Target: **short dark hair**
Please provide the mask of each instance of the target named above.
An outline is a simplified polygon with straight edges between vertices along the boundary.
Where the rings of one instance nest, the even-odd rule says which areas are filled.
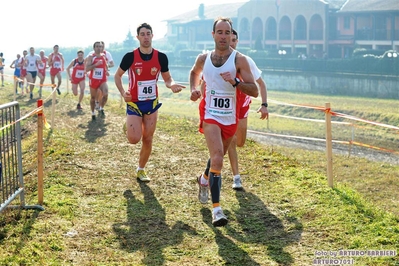
[[[77,54],[82,53],[84,54],[83,50],[79,50],[78,49]]]
[[[234,29],[232,29],[232,34],[235,35],[237,40],[238,40],[238,34],[236,30]]]
[[[54,45],[53,49],[54,48],[57,48],[55,47],[59,48],[59,45]]]
[[[140,24],[137,28],[137,35],[139,35],[139,33],[141,29],[141,28],[145,28],[151,31],[151,33],[153,33],[152,28],[148,23],[144,23]]]
[[[0,54],[1,58],[3,55],[3,53],[1,51]]]
[[[96,45],[97,44],[101,44],[102,46],[102,42],[100,41],[96,41],[95,43],[94,41],[93,48],[94,50]]]
[[[217,18],[216,18],[213,24],[213,32],[215,32],[216,24],[220,21],[228,22],[230,25],[232,29],[233,25],[232,27],[233,23],[231,19],[226,17],[219,17]]]

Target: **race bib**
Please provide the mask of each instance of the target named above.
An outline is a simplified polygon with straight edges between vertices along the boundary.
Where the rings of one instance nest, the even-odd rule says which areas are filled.
[[[78,78],[83,78],[85,74],[85,71],[83,70],[77,70],[75,74],[75,77]]]
[[[149,80],[147,81],[140,81],[137,83],[138,91],[138,100],[140,101],[151,100],[156,99],[156,80]]]
[[[208,109],[209,113],[218,116],[230,116],[234,114],[234,99],[235,95],[234,92],[230,92],[218,93],[214,91],[211,91],[211,96],[210,94],[208,105]]]
[[[56,61],[53,63],[53,67],[56,68],[61,68],[61,62],[60,61]]]
[[[104,75],[104,69],[102,68],[96,68],[93,70],[93,74],[92,78],[95,79],[102,79]]]
[[[44,64],[43,63],[39,63],[38,65],[38,69],[39,69],[43,70],[44,68]]]

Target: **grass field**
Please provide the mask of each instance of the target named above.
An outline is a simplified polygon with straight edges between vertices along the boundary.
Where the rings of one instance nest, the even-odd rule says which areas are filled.
[[[195,177],[202,172],[208,156],[202,135],[197,132],[197,104],[186,101],[186,95],[169,95],[166,89],[161,89],[163,106],[160,110],[158,128],[155,136],[153,153],[146,168],[153,180],[148,184],[137,183],[134,176],[140,145],[129,145],[122,131],[124,112],[116,98],[107,104],[106,118],[91,122],[87,96],[81,112],[75,110],[77,99],[66,93],[57,98],[56,125],[44,131],[45,147],[45,208],[43,212],[11,210],[2,213],[0,217],[0,265],[279,265],[312,265],[315,259],[325,259],[331,256],[323,254],[343,250],[363,251],[382,250],[397,252],[399,248],[399,166],[352,157],[334,155],[335,189],[328,188],[325,175],[324,154],[319,152],[264,145],[249,139],[244,147],[239,150],[241,172],[244,179],[245,192],[235,192],[230,188],[232,179],[228,161],[225,162],[221,205],[229,217],[229,225],[223,228],[214,228],[211,224],[211,206],[198,203]],[[24,122],[23,157],[28,203],[33,204],[37,202],[36,119],[32,118]],[[346,99],[354,104],[352,109],[338,103],[345,99],[331,97],[328,101],[340,111],[354,115],[377,113],[378,108],[365,109],[370,103],[368,99]],[[399,265],[399,256],[366,256],[342,256],[337,258],[359,265]],[[272,92],[268,96],[275,100],[321,105],[326,101],[324,97]],[[388,116],[398,122],[397,114],[389,111],[394,105],[394,101],[382,101],[379,117]],[[26,113],[36,107],[36,102],[19,96],[22,112]],[[10,88],[0,89],[0,104],[12,98]],[[264,124],[253,111],[249,118],[254,125]],[[45,115],[49,121],[51,107],[45,103]]]

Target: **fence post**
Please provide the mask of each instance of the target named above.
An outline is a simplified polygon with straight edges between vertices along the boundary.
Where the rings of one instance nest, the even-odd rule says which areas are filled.
[[[38,113],[37,124],[38,122],[38,144],[37,146],[38,156],[38,202],[41,206],[43,203],[43,109],[40,109]],[[38,108],[43,107],[43,101],[44,100],[40,99],[37,102],[37,106]]]
[[[326,146],[327,166],[327,172],[328,184],[332,189],[333,185],[333,176],[332,165],[333,167],[332,160],[332,138],[331,117],[331,112],[330,103],[325,103],[325,113],[326,133]]]
[[[56,97],[56,84],[53,84],[52,99],[52,103],[51,120],[51,128],[54,129],[55,125],[55,121],[54,123],[55,117],[55,113]]]
[[[69,94],[69,80],[67,75],[66,80],[66,84],[67,94]]]

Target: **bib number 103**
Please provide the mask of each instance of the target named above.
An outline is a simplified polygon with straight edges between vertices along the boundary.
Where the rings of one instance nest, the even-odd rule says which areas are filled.
[[[213,101],[213,107],[217,108],[228,109],[231,107],[231,99],[229,98],[218,98],[216,97],[212,99]]]

